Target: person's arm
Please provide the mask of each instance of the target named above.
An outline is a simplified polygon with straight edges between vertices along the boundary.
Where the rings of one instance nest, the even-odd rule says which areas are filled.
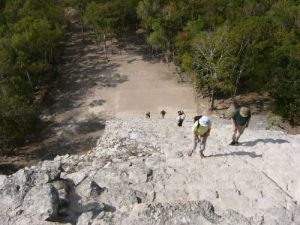
[[[198,134],[194,131],[194,137],[197,142],[200,142],[200,139]]]
[[[199,142],[200,140],[199,136],[197,132],[197,125],[195,122],[192,128],[193,134],[196,141]]]

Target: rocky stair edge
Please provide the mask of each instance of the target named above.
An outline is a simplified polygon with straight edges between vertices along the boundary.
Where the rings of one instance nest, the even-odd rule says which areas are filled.
[[[126,142],[126,140],[136,140],[138,135],[134,127],[130,128],[132,132],[125,131],[115,136],[119,143],[111,143],[108,136],[115,125],[119,126],[123,122],[125,126],[130,122],[119,120],[109,121],[104,135],[96,148],[81,156],[75,155],[58,156],[52,161],[44,161],[33,167],[23,169],[10,176],[0,176],[0,191],[1,207],[0,220],[1,224],[47,224],[51,221],[57,221],[57,224],[69,222],[71,224],[96,224],[105,221],[109,224],[114,224],[117,217],[119,223],[123,221],[122,213],[135,212],[130,214],[131,222],[143,218],[154,217],[156,224],[160,224],[162,219],[169,220],[175,212],[179,214],[186,213],[186,219],[191,216],[181,208],[192,207],[191,214],[198,214],[195,212],[202,212],[200,218],[193,217],[195,221],[203,220],[208,224],[259,224],[263,219],[247,218],[234,211],[224,212],[224,216],[215,214],[213,205],[205,200],[197,201],[183,201],[179,203],[164,203],[154,202],[154,193],[141,193],[128,189],[128,194],[123,191],[131,185],[131,180],[137,177],[143,177],[141,182],[147,182],[153,172],[146,169],[139,174],[132,174],[130,179],[120,182],[112,177],[108,178],[107,187],[101,186],[93,180],[99,170],[109,168],[111,164],[123,166],[127,163],[129,167],[132,160],[144,159],[154,154],[158,158],[164,158],[163,153],[155,144],[148,152],[133,151],[138,147]],[[123,194],[121,198],[114,200],[116,207],[109,205],[102,201],[97,201],[98,197],[107,193],[107,189],[114,190],[116,194]],[[130,148],[132,153],[127,158],[117,157],[110,157],[104,154],[105,150],[111,150],[117,146],[119,148]],[[138,125],[140,123],[155,127],[157,123],[167,124],[171,129],[178,129],[174,120],[165,120],[149,121],[141,120],[133,121],[129,123]],[[170,132],[167,128],[163,133],[150,133],[151,138],[167,138]],[[282,132],[269,131],[273,133],[282,135]],[[144,206],[143,213],[136,215]],[[109,193],[106,198],[112,198],[112,193]],[[190,125],[193,121],[188,121],[185,125]],[[183,224],[193,224],[192,220]],[[157,212],[161,210],[164,218]],[[130,138],[126,139],[127,135],[134,135]],[[209,215],[216,219],[209,219]],[[124,224],[130,222],[124,220]],[[125,160],[129,160],[128,164]],[[125,208],[133,208],[129,210]]]

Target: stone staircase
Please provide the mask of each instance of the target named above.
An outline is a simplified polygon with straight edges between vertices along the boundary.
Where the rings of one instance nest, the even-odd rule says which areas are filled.
[[[231,128],[230,121],[218,119],[214,120],[213,128],[209,137],[205,154],[209,156],[201,161],[199,154],[194,153],[190,158],[186,154],[191,145],[191,127],[194,121],[186,120],[183,127],[177,127],[175,120],[167,119],[133,119],[126,121],[113,121],[108,123],[108,128],[102,140],[106,148],[105,152],[100,141],[96,152],[103,153],[110,151],[107,140],[116,133],[115,137],[122,137],[117,143],[125,143],[125,149],[113,147],[127,155],[128,146],[134,146],[140,157],[129,156],[126,161],[136,160],[153,171],[152,181],[145,183],[145,188],[140,183],[137,189],[142,190],[147,187],[151,186],[150,190],[144,190],[145,194],[151,191],[156,193],[154,202],[173,202],[207,200],[214,204],[216,210],[222,211],[232,209],[248,217],[258,216],[267,224],[291,224],[299,210],[298,203],[300,199],[298,174],[300,170],[298,163],[300,161],[299,136],[291,136],[279,131],[247,129],[241,139],[241,146],[229,146],[231,135]],[[120,155],[120,159],[125,156]]]
[[[205,151],[206,159],[201,159],[198,153],[194,153],[191,158],[186,155],[191,146],[192,136],[191,128],[194,121],[186,120],[182,127],[177,127],[176,120],[168,119],[125,118],[107,121],[104,135],[99,140],[96,147],[84,155],[57,156],[53,162],[48,161],[46,165],[55,165],[60,170],[59,177],[45,182],[50,185],[54,185],[58,193],[60,201],[56,215],[49,215],[50,220],[58,224],[62,222],[80,225],[117,224],[173,224],[177,225],[188,224],[209,224],[235,225],[247,224],[254,225],[271,224],[296,225],[300,224],[300,181],[299,177],[300,169],[300,136],[292,136],[280,131],[257,129],[254,124],[241,137],[239,146],[229,146],[231,131],[230,120],[213,119],[213,126]],[[30,174],[41,173],[42,168],[49,168],[43,164],[23,171]],[[22,212],[17,218],[28,218],[28,213],[23,216]],[[6,179],[11,182],[16,175]],[[60,181],[65,185],[56,185]],[[39,178],[38,183],[44,184]],[[5,184],[2,189],[7,190]]]

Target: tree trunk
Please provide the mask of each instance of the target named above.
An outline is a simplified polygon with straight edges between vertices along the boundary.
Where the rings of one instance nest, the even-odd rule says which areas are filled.
[[[213,111],[215,107],[214,104],[215,98],[214,94],[214,90],[212,87],[211,94],[211,103],[210,110]]]
[[[47,51],[45,51],[44,54],[44,63],[47,63],[49,60],[47,56]]]
[[[53,48],[51,45],[50,52],[50,60],[49,58],[50,63],[53,63],[54,61],[53,52]]]
[[[242,69],[239,73],[235,83],[235,89],[233,95],[234,98],[236,96],[239,83],[240,78],[242,71]]]
[[[84,29],[83,17],[81,14],[80,18],[81,28],[82,42],[84,43],[85,40]]]
[[[96,33],[96,43],[99,50],[101,46],[100,35]]]
[[[33,88],[32,82],[29,74],[27,70],[26,69],[26,74],[30,84],[31,88]]]
[[[169,69],[169,58],[168,53],[169,55],[168,51],[166,52],[165,53],[165,59],[168,67]]]
[[[113,45],[113,39],[111,34],[110,39],[111,54],[113,55],[114,54]]]
[[[151,58],[153,58],[154,54],[154,49],[151,45]]]
[[[106,36],[104,33],[103,38],[104,48],[105,58],[107,62],[109,61],[108,58],[107,53],[106,40]]]

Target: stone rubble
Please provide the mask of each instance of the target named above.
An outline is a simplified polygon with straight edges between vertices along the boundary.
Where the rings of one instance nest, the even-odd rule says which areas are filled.
[[[228,121],[215,119],[205,154],[210,156],[202,160],[196,152],[191,158],[186,154],[191,145],[191,131],[192,121],[185,121],[183,127],[178,128],[175,120],[167,119],[115,119],[107,122],[104,135],[99,139],[96,147],[82,156],[74,155],[57,156],[53,161],[45,161],[30,168],[25,168],[9,176],[0,175],[0,225],[42,225],[50,224],[97,225],[123,224],[160,225],[160,224],[173,225],[193,224],[246,225],[296,225],[300,224],[300,175],[300,136],[292,136],[280,131],[247,129],[241,140],[241,146],[228,146],[230,139],[230,125]]]

